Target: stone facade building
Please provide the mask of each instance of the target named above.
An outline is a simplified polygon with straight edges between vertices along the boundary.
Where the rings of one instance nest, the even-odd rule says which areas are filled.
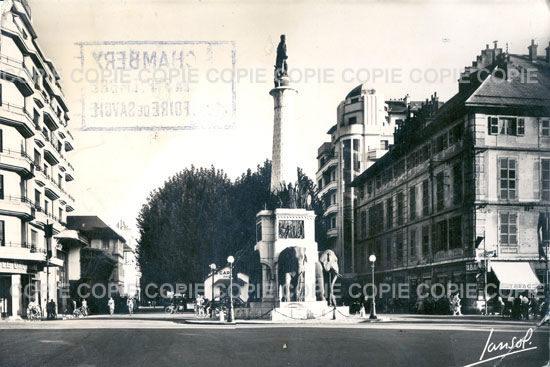
[[[494,49],[487,46],[461,76],[458,93],[441,106],[434,95],[410,118],[399,124],[394,136],[394,145],[390,151],[353,181],[352,185],[358,192],[356,211],[356,273],[360,281],[371,282],[369,255],[376,254],[375,283],[408,284],[412,293],[409,302],[414,303],[417,285],[440,283],[447,286],[451,283],[465,287],[481,280],[475,254],[476,246],[494,252],[488,280],[504,288],[526,289],[536,287],[539,280],[543,280],[544,262],[539,261],[540,218],[544,216],[550,202],[550,69],[548,49],[545,57],[537,57],[535,44],[529,47],[529,55],[511,55],[495,45]],[[471,308],[479,302],[474,299],[466,301]],[[509,274],[516,278],[510,285]]]

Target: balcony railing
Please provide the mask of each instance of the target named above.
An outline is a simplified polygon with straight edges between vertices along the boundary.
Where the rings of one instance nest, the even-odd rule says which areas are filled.
[[[326,159],[323,163],[319,168],[318,171],[320,171],[331,164],[337,163],[338,162],[334,160],[339,157],[338,156],[336,152],[335,153],[327,155],[326,158]]]
[[[61,185],[47,173],[41,168],[39,167],[37,167],[37,171],[43,172],[42,173],[42,174],[62,192],[73,201],[74,201],[74,198],[66,191],[62,185]]]
[[[60,157],[66,162],[68,166],[74,170],[74,168],[67,159],[62,153],[63,148],[63,144],[60,146],[56,145],[59,140],[54,134],[51,134],[51,138],[49,132],[47,128],[44,127],[41,131],[46,141],[48,141],[49,145],[56,151],[59,157]],[[68,131],[66,132],[70,134]]]
[[[1,106],[1,108],[10,112],[22,115],[25,113],[24,108],[24,107],[19,105],[8,102],[3,102]]]
[[[23,71],[27,76],[28,78],[32,80],[32,77],[24,62],[5,55],[0,54],[0,63],[10,68],[18,69],[19,72]],[[16,73],[19,74],[21,73]],[[20,76],[22,75],[17,75]]]
[[[58,218],[56,216],[49,212],[50,213],[46,213],[45,212],[46,216],[55,221],[58,222]]]
[[[34,203],[31,200],[24,196],[18,196],[6,195],[8,196],[4,196],[4,200],[17,203],[24,203],[28,204],[32,207],[34,207]]]
[[[23,158],[29,162],[29,163],[34,164],[34,163],[30,156],[25,152],[17,150],[8,149],[4,149],[4,150],[0,152],[0,155],[5,156],[21,158]]]
[[[25,242],[21,242],[5,241],[4,242],[0,241],[0,246],[4,247],[19,248],[26,248],[30,249],[31,247],[31,245]]]
[[[45,255],[47,254],[47,250],[45,248],[41,248],[33,244],[26,242],[21,242],[7,241],[1,242],[0,240],[0,248],[4,247],[17,248],[24,248],[30,250],[31,253],[41,253]]]

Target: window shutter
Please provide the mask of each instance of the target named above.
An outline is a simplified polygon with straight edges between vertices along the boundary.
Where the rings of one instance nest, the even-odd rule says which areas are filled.
[[[502,211],[499,211],[497,221],[498,219],[498,243],[501,245],[507,245],[507,243],[502,240],[503,238],[503,227],[502,229],[503,223],[503,216],[507,216],[507,213]]]
[[[487,118],[488,122],[488,134],[491,135],[492,135],[492,131],[491,120],[493,118],[489,117]]]
[[[524,136],[525,132],[525,120],[522,118],[518,119],[517,135],[520,136]]]
[[[498,199],[502,199],[501,190],[501,158],[499,157],[497,157],[497,186],[496,184],[497,192],[497,197]]]
[[[535,157],[534,161],[533,174],[533,196],[535,200],[540,200],[540,188],[541,184],[540,173],[540,159],[539,157]]]
[[[515,181],[514,196],[514,200],[518,200],[519,202],[520,189],[519,191],[520,185],[520,179],[519,160],[519,156],[518,159],[515,159],[514,157],[515,171]]]

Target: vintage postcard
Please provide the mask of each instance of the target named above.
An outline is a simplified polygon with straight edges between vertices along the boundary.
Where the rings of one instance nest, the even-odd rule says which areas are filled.
[[[241,0],[0,0],[0,366],[165,366],[550,366],[550,280],[550,4],[548,0],[291,1]]]

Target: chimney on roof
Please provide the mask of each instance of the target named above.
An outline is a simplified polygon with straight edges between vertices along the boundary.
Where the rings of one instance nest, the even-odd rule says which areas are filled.
[[[539,46],[534,43],[534,39],[532,39],[531,44],[528,48],[529,52],[529,58],[531,61],[535,61],[537,56],[537,47]]]
[[[547,48],[545,49],[546,51],[546,62],[549,63],[550,63],[550,41],[549,44]]]

